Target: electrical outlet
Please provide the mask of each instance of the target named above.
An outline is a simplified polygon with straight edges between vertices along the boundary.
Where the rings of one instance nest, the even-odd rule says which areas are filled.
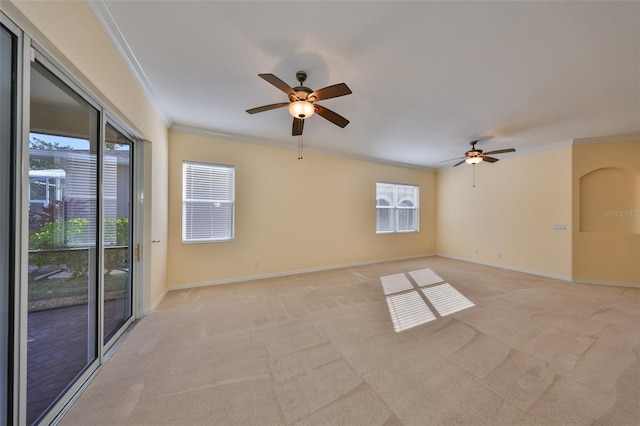
[[[256,260],[255,260],[253,264],[254,268],[258,269],[257,268],[260,266],[260,261]]]
[[[497,257],[500,258],[501,258],[502,254],[501,251],[498,251],[496,254]]]
[[[477,247],[474,251],[475,254],[479,254],[479,250]]]

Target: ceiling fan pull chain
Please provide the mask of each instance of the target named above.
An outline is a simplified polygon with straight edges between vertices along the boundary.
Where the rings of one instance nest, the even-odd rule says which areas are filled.
[[[475,185],[475,168],[476,164],[474,164],[476,163],[472,164],[473,174],[473,188],[477,187]]]
[[[298,160],[302,160],[303,159],[302,150],[302,135],[299,135],[298,152]]]

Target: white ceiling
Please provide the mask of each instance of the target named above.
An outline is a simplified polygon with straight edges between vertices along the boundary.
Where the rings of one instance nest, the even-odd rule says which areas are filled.
[[[295,147],[299,138],[291,136],[291,117],[285,107],[249,116],[244,110],[262,105],[288,101],[285,94],[258,77],[258,73],[272,73],[294,87],[296,70],[308,71],[307,86],[316,89],[345,81],[354,94],[318,102],[352,121],[344,130],[316,115],[306,121],[303,138],[305,149],[426,167],[443,167],[442,161],[463,155],[473,138],[487,138],[477,146],[485,151],[516,147],[516,155],[567,144],[575,139],[640,134],[640,1],[555,2],[485,1],[454,2],[348,1],[98,1],[89,3],[121,48],[170,126],[199,128],[237,140]]]

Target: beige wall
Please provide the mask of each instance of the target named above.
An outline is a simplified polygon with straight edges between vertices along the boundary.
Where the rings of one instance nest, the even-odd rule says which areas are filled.
[[[599,283],[620,283],[640,285],[640,141],[619,142],[588,144],[578,144],[573,147],[573,192],[574,226],[573,239],[573,266],[574,280]]]
[[[144,292],[144,310],[149,310],[160,300],[168,285],[176,286],[221,281],[300,270],[434,253],[551,276],[608,282],[638,282],[640,277],[638,219],[632,224],[636,231],[629,234],[624,223],[613,232],[580,232],[580,203],[618,203],[618,199],[598,198],[599,189],[587,191],[592,198],[580,200],[580,179],[598,169],[610,168],[638,173],[640,169],[638,142],[578,146],[505,159],[493,165],[483,164],[476,167],[476,189],[472,188],[472,169],[468,166],[431,172],[309,154],[300,162],[293,151],[178,133],[168,134],[166,126],[85,2],[29,1],[2,1],[2,10],[24,30],[90,92],[151,143],[145,143],[145,216],[146,220],[143,253],[147,270]],[[238,171],[236,241],[229,243],[205,244],[181,244],[181,164],[184,159],[236,165]],[[421,185],[421,233],[399,235],[375,235],[374,197],[376,180]],[[639,204],[638,183],[630,189],[636,198],[630,209]],[[582,187],[601,188],[602,180]],[[555,224],[566,225],[566,230],[554,230]],[[590,216],[591,220],[602,225],[602,218]]]
[[[168,146],[165,139],[161,144],[155,140],[146,144],[151,151],[151,161],[145,163],[146,167],[150,167],[150,173],[145,173],[145,186],[148,186],[148,192],[149,196],[145,198],[145,210],[149,209],[148,214],[151,220],[150,233],[145,238],[144,257],[145,267],[149,268],[149,282],[144,284],[148,290],[144,293],[149,295],[145,300],[144,306],[145,312],[155,308],[162,299],[168,288],[167,274],[168,262],[168,187],[169,182],[168,167]],[[149,149],[146,149],[144,155],[149,155]]]
[[[152,192],[145,195],[146,216],[151,223],[143,242],[145,259],[153,263],[150,276],[146,277],[144,300],[144,309],[148,311],[166,290],[166,275],[167,185],[168,181],[167,166],[167,128],[162,118],[148,99],[138,82],[130,71],[123,58],[92,12],[84,1],[3,1],[2,10],[38,44],[50,54],[66,71],[121,119],[142,136],[153,143],[152,157],[152,168],[149,172],[153,182]],[[162,242],[151,245],[152,238]]]
[[[265,146],[234,142],[183,133],[170,132],[169,239],[169,286],[180,286],[231,280],[246,277],[274,274],[386,259],[432,254],[435,248],[435,172],[404,168],[305,153],[303,160],[298,160],[295,151]],[[184,160],[231,165],[236,167],[236,233],[234,242],[196,244],[183,244],[181,240],[182,165]],[[376,235],[375,230],[375,181],[415,184],[420,185],[420,233],[386,235]]]
[[[503,159],[495,164],[478,164],[475,171],[476,188],[472,188],[473,166],[462,165],[457,168],[439,169],[437,179],[437,252],[442,255],[565,279],[571,279],[571,146],[559,149]],[[555,230],[555,225],[565,225],[567,230]]]

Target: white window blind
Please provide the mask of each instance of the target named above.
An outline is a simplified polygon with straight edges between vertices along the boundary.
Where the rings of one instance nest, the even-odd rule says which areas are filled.
[[[183,242],[195,242],[226,241],[234,239],[235,172],[235,168],[231,166],[216,165],[203,163],[183,162]]]
[[[383,233],[406,232],[417,232],[419,228],[419,187],[414,185],[403,185],[380,182],[376,183],[376,233]]]

